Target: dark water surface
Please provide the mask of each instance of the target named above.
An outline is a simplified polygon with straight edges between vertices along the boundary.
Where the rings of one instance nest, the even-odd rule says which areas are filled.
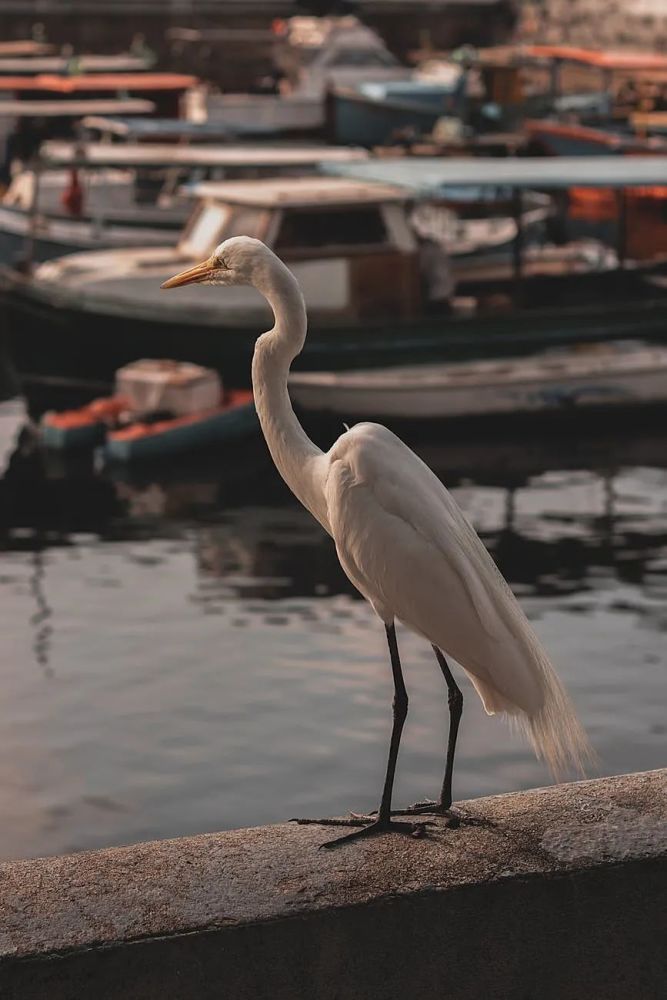
[[[8,858],[39,855],[375,806],[381,786],[390,724],[391,685],[382,626],[344,577],[328,537],[287,494],[258,443],[136,482],[44,461],[25,438],[15,446],[21,415],[15,403],[0,406],[0,445],[5,471],[0,487],[1,690],[0,725],[0,856]],[[567,683],[601,760],[601,774],[665,765],[665,634],[667,627],[667,435],[648,425],[643,428],[511,437],[457,443],[444,432],[416,448],[453,490],[499,562]],[[398,804],[438,792],[443,761],[446,692],[428,646],[403,630],[399,637],[411,700],[395,791]],[[464,679],[465,708],[454,794],[464,797],[546,783],[546,771],[502,722],[487,718]]]

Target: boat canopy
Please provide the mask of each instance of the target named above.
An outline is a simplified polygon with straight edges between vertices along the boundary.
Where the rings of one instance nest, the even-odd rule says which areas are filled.
[[[567,45],[530,45],[518,48],[518,54],[526,59],[541,59],[552,61],[569,62],[601,69],[622,72],[667,71],[667,56],[657,53],[637,51],[601,50],[581,48]]]
[[[464,185],[507,187],[517,190],[528,189],[564,189],[572,187],[622,188],[644,186],[667,186],[667,156],[648,155],[617,157],[606,156],[530,158],[526,157],[482,158],[436,158],[432,157],[372,159],[363,162],[342,164],[322,164],[323,172],[350,180],[397,186],[419,196],[437,195],[443,187]]]
[[[198,78],[190,75],[167,73],[99,73],[64,77],[60,76],[45,74],[28,77],[18,76],[0,76],[0,91],[9,91],[17,93],[40,92],[51,92],[55,94],[69,94],[99,92],[129,92],[186,91],[199,83]]]
[[[147,69],[148,64],[145,58],[128,55],[84,55],[68,58],[61,56],[48,56],[40,57],[20,56],[4,57],[0,49],[0,75],[10,75],[67,74],[70,70],[71,65],[74,60],[80,73],[108,73],[112,72],[135,73]]]
[[[352,148],[311,145],[184,145],[149,143],[142,144],[128,143],[113,144],[107,143],[71,142],[52,140],[42,144],[40,151],[41,166],[48,168],[78,167],[121,168],[194,168],[199,167],[216,168],[284,168],[313,166],[325,162],[346,162],[367,159],[367,151]]]
[[[217,244],[230,237],[243,234],[261,239],[289,260],[319,256],[351,257],[361,254],[372,255],[393,250],[408,256],[415,253],[415,238],[408,224],[404,207],[406,195],[397,188],[336,178],[310,177],[306,178],[273,178],[269,180],[206,182],[191,185],[189,190],[199,199],[179,244],[179,252],[197,259],[211,253]]]
[[[22,40],[0,41],[0,57],[34,57],[47,55],[53,52],[55,47],[52,43],[40,42],[30,39],[24,39]]]
[[[243,136],[269,136],[277,133],[262,125],[244,124],[229,126],[222,122],[212,121],[197,122],[176,118],[150,118],[107,116],[92,114],[85,117],[82,122],[84,128],[104,135],[137,141],[145,140],[158,141],[184,140],[195,141],[223,141]]]
[[[575,46],[554,44],[510,44],[461,50],[459,61],[476,66],[499,67],[527,67],[546,66],[556,63],[569,63],[614,72],[667,71],[667,56],[655,52],[589,49]]]
[[[106,115],[127,113],[132,115],[151,114],[156,107],[152,101],[139,98],[111,99],[53,100],[46,99],[34,100],[0,100],[0,118],[52,117],[61,117],[80,118],[89,114]]]
[[[343,206],[361,204],[376,204],[382,202],[405,202],[409,196],[400,187],[344,177],[310,177],[306,178],[274,178],[263,180],[233,181],[205,181],[186,186],[187,193],[199,198],[237,204],[270,208],[291,206],[302,207],[335,204]]]

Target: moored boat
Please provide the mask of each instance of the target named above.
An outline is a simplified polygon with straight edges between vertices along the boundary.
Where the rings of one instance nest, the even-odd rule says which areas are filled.
[[[196,107],[197,93],[193,92],[191,109],[194,116],[199,111],[210,120],[225,123],[232,126],[247,124],[273,128],[285,133],[300,134],[321,130],[325,123],[325,95],[333,86],[352,86],[367,80],[383,81],[408,79],[412,72],[395,58],[377,33],[354,17],[326,17],[320,18],[296,16],[283,21],[274,38],[274,92],[243,94],[207,94],[202,109]]]
[[[620,267],[615,251],[601,244],[525,246],[521,192],[577,184],[615,187],[658,183],[665,174],[665,161],[659,157],[603,160],[604,179],[600,178],[599,160],[414,160],[412,190],[407,185],[403,160],[399,174],[390,160],[337,165],[336,170],[360,177],[204,182],[193,189],[198,201],[178,246],[74,254],[37,266],[32,276],[4,272],[12,358],[27,387],[45,376],[110,381],[115,370],[135,357],[168,355],[220,368],[234,385],[248,386],[253,342],[272,322],[267,304],[248,287],[233,288],[223,303],[207,288],[183,289],[177,300],[164,295],[158,286],[174,273],[208,257],[220,242],[239,233],[262,239],[287,262],[302,286],[312,326],[306,348],[295,364],[302,370],[333,370],[529,353],[547,346],[632,337],[665,340],[667,325],[667,292],[644,279],[661,263]],[[449,185],[507,187],[519,221],[511,253],[456,255],[456,245],[420,244],[409,222],[409,207],[416,196],[437,200]],[[381,179],[402,177],[401,187]]]
[[[76,451],[90,449],[103,442],[108,429],[127,407],[127,400],[119,395],[106,398],[94,399],[83,407],[61,411],[47,411],[40,420],[39,433],[41,443],[47,448],[62,451]]]
[[[570,412],[578,408],[629,407],[667,403],[667,347],[620,343],[616,344],[578,345],[567,349],[522,357],[338,372],[293,373],[290,378],[290,392],[294,401],[305,410],[333,413],[344,418],[391,418],[408,420],[469,417],[495,417],[526,413]]]
[[[232,390],[228,394],[225,401],[216,407],[196,414],[147,423],[135,421],[130,427],[109,432],[103,446],[103,456],[106,461],[122,463],[157,460],[175,455],[188,453],[244,437],[256,430],[258,425],[252,394],[249,390]]]
[[[73,410],[45,412],[40,421],[40,439],[44,447],[61,451],[79,451],[99,447],[102,459],[109,462],[128,462],[154,460],[200,449],[246,436],[258,426],[252,394],[246,390],[224,390],[217,373],[192,364],[169,361],[144,360],[126,366],[118,372],[114,395],[93,401]]]
[[[162,246],[175,241],[189,214],[190,202],[177,196],[181,183],[208,178],[312,174],[324,160],[345,162],[367,157],[365,150],[313,144],[271,144],[239,143],[180,145],[153,141],[126,143],[49,141],[43,144],[33,169],[17,174],[0,200],[0,259],[11,261],[29,255],[32,261],[42,261],[79,250],[152,246]]]
[[[330,178],[204,182],[194,188],[198,200],[178,246],[104,251],[68,255],[38,266],[32,276],[8,273],[11,343],[20,372],[26,376],[46,374],[111,380],[113,372],[141,352],[144,356],[163,355],[219,366],[234,385],[248,385],[253,341],[270,323],[270,311],[259,295],[249,288],[235,288],[222,305],[204,290],[185,289],[176,300],[160,292],[160,284],[176,271],[207,256],[220,241],[239,233],[261,237],[287,259],[301,283],[309,308],[312,328],[307,359],[316,366],[342,363],[348,351],[403,355],[413,349],[410,322],[425,312],[421,300],[417,241],[408,222],[405,196],[397,188]],[[392,322],[406,326],[402,344],[384,325]],[[47,325],[53,333],[42,341]],[[96,330],[94,348],[88,334]]]
[[[401,135],[422,136],[429,134],[441,117],[456,118],[461,101],[457,82],[439,84],[416,80],[394,82],[375,82],[361,83],[355,87],[337,87],[330,92],[327,99],[327,134],[332,141],[365,145],[370,147],[386,145],[399,141]]]

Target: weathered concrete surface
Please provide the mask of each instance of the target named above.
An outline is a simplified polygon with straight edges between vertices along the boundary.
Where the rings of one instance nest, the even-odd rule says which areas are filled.
[[[387,835],[327,852],[316,850],[331,829],[286,825],[144,844],[118,849],[0,865],[0,996],[3,1000],[117,998],[128,1000],[256,1000],[355,1000],[392,997],[539,1000],[648,1000],[664,996],[667,868],[667,770],[469,801],[460,807],[476,823],[453,830],[440,826],[422,840]]]

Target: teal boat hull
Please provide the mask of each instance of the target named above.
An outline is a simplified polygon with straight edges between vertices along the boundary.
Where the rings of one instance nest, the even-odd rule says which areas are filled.
[[[439,117],[446,113],[443,101],[437,107],[434,102],[412,102],[405,100],[377,100],[354,91],[340,91],[329,96],[328,119],[328,131],[334,142],[341,145],[350,144],[372,147],[390,143],[397,132],[408,128],[418,134],[427,134],[432,130]]]
[[[156,461],[173,456],[207,448],[241,438],[254,432],[260,427],[253,402],[248,403],[191,423],[182,424],[146,435],[140,438],[128,439],[118,438],[110,435],[100,449],[103,459],[110,463],[133,463],[139,461]]]
[[[76,451],[91,450],[104,441],[106,426],[104,422],[100,421],[76,427],[67,428],[54,426],[42,420],[40,424],[39,435],[41,444],[48,449],[63,451]]]

